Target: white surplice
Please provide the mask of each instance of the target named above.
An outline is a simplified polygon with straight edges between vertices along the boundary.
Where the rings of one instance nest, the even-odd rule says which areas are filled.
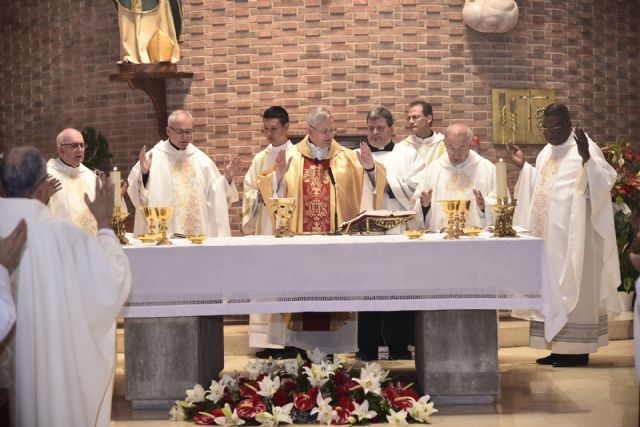
[[[10,334],[8,340],[15,338],[15,384],[13,420],[19,426],[70,427],[105,426],[109,425],[113,382],[116,358],[115,335],[116,317],[128,296],[131,284],[131,275],[128,261],[114,233],[109,229],[99,230],[97,237],[89,235],[67,220],[54,217],[48,208],[37,200],[16,198],[12,199],[0,199],[0,235],[7,235],[23,217],[29,226],[27,240],[20,264],[12,277],[12,289],[16,293],[17,315],[15,334]],[[14,345],[8,345],[4,351],[13,351]]]
[[[96,235],[97,231],[97,225],[95,220],[84,201],[84,195],[87,194],[92,201],[95,196],[95,183],[97,178],[96,174],[81,163],[78,167],[72,167],[67,165],[58,158],[52,158],[47,163],[47,172],[61,182],[62,188],[50,198],[48,205],[52,212],[55,216],[68,219],[92,235]]]
[[[518,201],[513,222],[530,230],[533,235],[544,239],[556,274],[559,280],[565,308],[569,314],[566,326],[559,332],[551,343],[544,341],[543,322],[533,320],[530,329],[530,346],[537,348],[551,348],[552,352],[563,354],[579,354],[595,352],[597,348],[608,343],[608,324],[606,311],[620,312],[616,289],[620,282],[620,275],[610,192],[616,178],[616,172],[605,160],[599,147],[589,138],[590,158],[583,166],[572,131],[568,139],[559,146],[546,145],[537,157],[535,168],[526,162],[516,185],[515,196]]]
[[[420,192],[433,189],[430,208],[425,218],[425,227],[431,229],[439,229],[447,225],[448,220],[447,215],[439,202],[441,200],[471,200],[469,212],[465,224],[483,227],[493,223],[493,216],[488,205],[495,204],[495,165],[475,152],[471,150],[467,159],[459,165],[453,165],[446,154],[440,157],[425,169],[415,197],[419,203]],[[485,212],[481,211],[478,207],[473,193],[473,189],[481,191],[485,199]]]
[[[276,148],[270,144],[255,156],[250,167],[245,176],[244,183],[242,217],[242,229],[245,234],[266,235],[272,235],[271,215],[265,204],[258,199],[259,191],[257,184],[257,178],[263,172],[268,170],[272,167],[279,152],[285,151],[293,146],[290,140]],[[270,322],[282,322],[282,316],[278,314],[274,315],[264,314],[250,314],[249,321],[249,346],[256,348],[283,348],[282,345],[268,343],[267,334]],[[280,327],[284,327],[283,323]]]
[[[0,265],[0,343],[6,337],[15,322],[16,313],[15,308],[15,303],[11,294],[9,275],[7,270],[4,266]]]
[[[425,166],[429,166],[435,160],[445,153],[444,136],[443,134],[433,131],[433,135],[427,138],[421,138],[414,135],[410,135],[406,138],[398,143],[398,145],[410,147],[417,151],[424,162]]]
[[[128,193],[136,210],[134,229],[135,235],[147,233],[147,224],[142,207],[174,207],[173,215],[168,224],[168,233],[180,233],[185,235],[202,234],[213,237],[230,236],[229,205],[239,199],[234,182],[230,184],[220,172],[213,161],[203,152],[190,143],[185,150],[177,150],[166,140],[157,143],[147,155],[153,154],[152,163],[145,187],[139,161],[132,169],[128,178],[129,186]]]

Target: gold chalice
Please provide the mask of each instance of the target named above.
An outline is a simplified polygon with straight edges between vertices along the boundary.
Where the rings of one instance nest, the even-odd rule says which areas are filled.
[[[471,200],[461,200],[458,208],[457,215],[456,234],[459,236],[465,235],[464,228],[466,224],[466,217],[469,211]]]
[[[440,200],[439,202],[447,215],[448,218],[447,235],[443,238],[447,240],[454,239],[458,239],[459,237],[456,233],[457,213],[459,209],[460,204],[460,200]]]
[[[126,235],[124,220],[129,216],[129,212],[124,212],[120,206],[116,206],[113,211],[112,218],[112,223],[113,229],[119,241],[123,245],[128,245],[129,241]]]
[[[142,237],[148,240],[152,239],[156,240],[160,237],[157,230],[157,225],[158,219],[157,215],[156,208],[150,207],[143,207],[143,212],[148,225],[148,233]]]
[[[155,207],[156,215],[160,223],[160,231],[161,237],[157,244],[158,245],[168,245],[172,244],[167,237],[168,223],[172,216],[173,211],[174,207]]]
[[[271,206],[271,210],[274,217],[275,237],[291,237],[295,234],[292,228],[292,221],[296,213],[296,198],[270,198]]]

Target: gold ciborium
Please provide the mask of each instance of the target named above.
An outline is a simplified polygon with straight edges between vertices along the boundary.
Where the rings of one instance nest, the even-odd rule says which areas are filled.
[[[274,216],[274,227],[275,229],[274,233],[275,237],[291,237],[295,234],[292,228],[292,221],[296,213],[296,198],[270,198],[272,215]]]
[[[469,211],[471,200],[459,200],[460,203],[458,208],[457,215],[456,227],[455,232],[457,236],[467,235],[464,231],[464,227],[466,226],[466,217]]]
[[[112,218],[112,226],[115,233],[119,241],[123,245],[128,245],[129,241],[126,236],[126,232],[125,228],[124,221],[129,215],[129,213],[122,211],[121,206],[115,206],[113,211]]]
[[[172,216],[173,211],[174,207],[155,207],[156,215],[160,223],[160,231],[161,237],[156,245],[168,245],[172,244],[167,237],[168,223]]]
[[[157,230],[157,225],[158,219],[157,215],[156,208],[150,207],[143,207],[143,210],[148,227],[147,234],[142,236],[148,240],[159,240],[160,236]]]
[[[452,239],[458,239],[459,237],[456,233],[458,218],[457,214],[459,210],[460,204],[460,200],[440,200],[439,202],[447,215],[448,218],[447,235],[443,238],[447,240]]]
[[[504,197],[503,199],[498,199],[498,203],[496,205],[492,205],[491,207],[495,214],[494,234],[493,237],[518,237],[517,233],[512,225],[513,221],[513,216],[516,205],[516,199],[510,201]]]

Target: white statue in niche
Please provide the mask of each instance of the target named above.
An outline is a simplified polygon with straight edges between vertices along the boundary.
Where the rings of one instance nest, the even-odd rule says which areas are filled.
[[[464,23],[478,32],[489,33],[505,33],[512,29],[517,23],[519,15],[519,10],[515,0],[465,0],[465,4],[462,13]]]

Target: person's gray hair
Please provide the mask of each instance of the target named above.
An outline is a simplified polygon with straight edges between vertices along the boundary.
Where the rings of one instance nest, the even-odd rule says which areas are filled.
[[[0,164],[0,179],[5,197],[12,198],[31,198],[40,184],[47,177],[47,171],[45,158],[42,155],[35,147],[29,146],[23,146],[12,149]]]
[[[171,113],[168,117],[168,118],[167,122],[168,126],[172,126],[179,118],[183,116],[188,118],[189,120],[193,121],[192,115],[187,111],[185,110],[176,110]]]
[[[453,124],[448,126],[444,132],[444,137],[446,141],[448,134],[460,134],[465,133],[465,138],[468,144],[471,144],[473,136],[473,132],[471,128],[466,125],[462,124]]]
[[[328,108],[324,106],[319,106],[321,107],[317,107],[310,111],[307,117],[307,125],[314,126],[325,121],[329,119],[333,119],[332,115]]]

